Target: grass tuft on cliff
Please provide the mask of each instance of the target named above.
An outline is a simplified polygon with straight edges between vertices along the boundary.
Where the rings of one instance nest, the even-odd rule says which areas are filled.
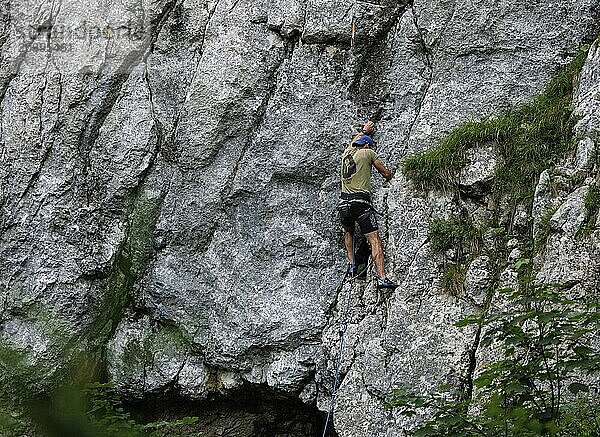
[[[600,209],[600,189],[595,185],[591,185],[585,197],[584,202],[587,212],[587,216],[585,221],[582,227],[578,232],[579,235],[585,235],[590,233],[595,229]]]
[[[467,270],[467,266],[463,264],[447,264],[444,268],[440,284],[443,290],[450,296],[457,297],[463,295],[465,291],[465,283]]]
[[[474,252],[477,252],[481,244],[482,236],[483,231],[470,222],[466,222],[455,217],[447,220],[438,218],[433,220],[429,227],[429,236],[432,248],[435,252],[442,253],[451,249],[460,248]]]
[[[460,170],[467,164],[465,154],[466,150],[485,144],[493,144],[501,157],[501,163],[496,173],[493,185],[493,192],[498,195],[508,193],[515,202],[532,196],[535,183],[540,172],[553,165],[573,146],[572,131],[575,121],[572,115],[572,96],[574,79],[581,69],[586,58],[589,46],[585,46],[571,63],[548,83],[543,92],[530,102],[521,105],[502,115],[478,121],[469,121],[454,129],[433,149],[409,157],[402,162],[403,173],[421,189],[454,190],[458,187]]]
[[[453,250],[456,263],[445,263],[440,285],[445,292],[452,296],[460,296],[464,291],[464,285],[467,269],[468,262],[475,256],[480,253],[483,243],[483,237],[484,229],[476,226],[472,223],[457,217],[452,217],[448,219],[435,218],[429,226],[429,239],[432,251],[442,254],[449,250]]]
[[[600,189],[596,186],[591,186],[588,191],[584,201],[585,206],[590,216],[596,216],[600,208]]]

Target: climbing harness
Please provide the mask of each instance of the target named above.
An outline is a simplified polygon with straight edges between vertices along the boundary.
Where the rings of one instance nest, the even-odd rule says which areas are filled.
[[[355,281],[358,278],[364,273],[368,271],[371,265],[370,259],[365,266],[364,269],[351,276],[347,293],[342,329],[340,332],[340,343],[338,351],[337,361],[333,387],[332,393],[324,427],[322,437],[326,437],[328,425],[332,415],[336,394],[339,382],[342,359],[349,314],[350,304]],[[352,51],[355,46],[355,37],[357,17],[353,14],[351,26],[351,34],[350,47]],[[346,270],[344,277],[335,293],[340,293],[348,282],[349,270]],[[368,202],[374,212],[382,216],[372,205],[369,197]],[[354,252],[356,255],[356,247],[354,247]]]

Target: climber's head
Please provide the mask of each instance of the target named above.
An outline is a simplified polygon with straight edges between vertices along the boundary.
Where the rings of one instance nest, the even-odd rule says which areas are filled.
[[[371,137],[367,135],[361,135],[357,140],[353,142],[353,146],[360,147],[373,147],[373,141]]]

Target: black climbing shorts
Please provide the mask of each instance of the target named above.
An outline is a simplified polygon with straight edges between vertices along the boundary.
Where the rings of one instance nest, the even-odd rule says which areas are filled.
[[[341,201],[338,205],[338,211],[342,228],[347,232],[354,232],[355,223],[358,223],[360,230],[364,235],[378,230],[378,225],[374,209],[367,203],[356,201]]]

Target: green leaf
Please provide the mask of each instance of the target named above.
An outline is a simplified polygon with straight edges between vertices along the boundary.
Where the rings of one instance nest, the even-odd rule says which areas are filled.
[[[591,354],[595,352],[594,349],[591,348],[586,346],[581,345],[573,348],[573,351],[578,355],[582,356],[586,356]]]
[[[531,264],[531,260],[527,258],[520,258],[514,265],[515,270],[519,271],[525,267],[529,266]]]
[[[458,321],[453,325],[460,328],[467,326],[475,324],[479,324],[483,321],[481,315],[472,315]]]
[[[473,380],[473,384],[478,388],[482,388],[490,385],[493,380],[493,378],[488,372],[482,374],[478,377]]]
[[[569,391],[574,394],[578,394],[576,393],[583,392],[588,393],[590,388],[586,385],[581,383],[575,382],[576,383],[571,383],[568,387]]]
[[[523,393],[527,393],[531,392],[531,389],[519,383],[514,382],[516,383],[511,383],[506,386],[505,391],[505,392],[510,394]]]

